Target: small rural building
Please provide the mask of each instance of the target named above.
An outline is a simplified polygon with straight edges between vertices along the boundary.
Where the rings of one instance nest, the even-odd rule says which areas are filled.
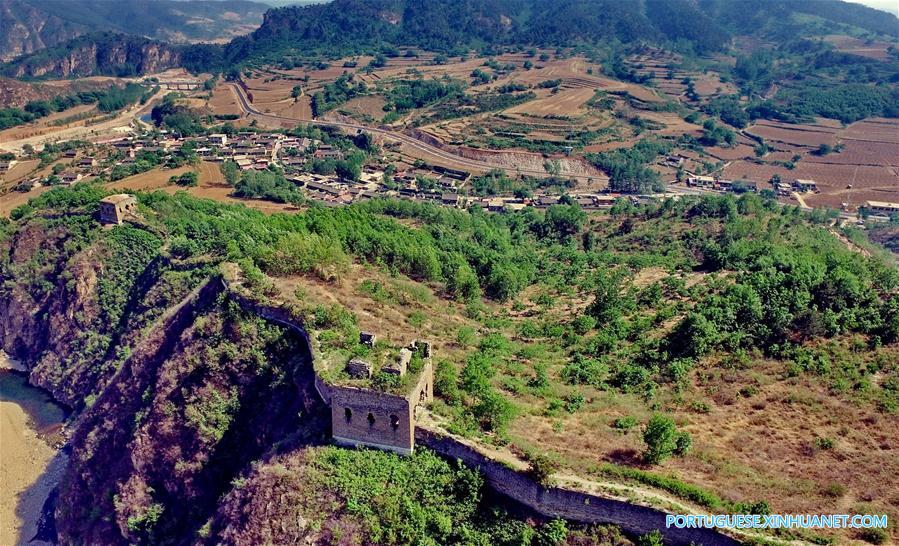
[[[125,216],[135,211],[137,204],[135,196],[128,194],[115,194],[103,198],[100,202],[100,221],[105,224],[121,224]]]
[[[228,139],[226,134],[220,133],[212,134],[207,136],[207,141],[211,144],[222,146],[227,144]]]
[[[73,184],[81,179],[83,174],[74,172],[68,171],[60,174],[60,180],[65,184]]]
[[[792,185],[795,190],[801,192],[809,192],[818,193],[818,188],[816,183],[814,180],[806,179],[795,179]]]
[[[441,195],[441,200],[442,204],[449,206],[455,207],[459,205],[459,195],[456,193],[452,193],[448,192]]]
[[[96,159],[92,157],[87,156],[80,159],[77,164],[78,168],[89,169],[95,167],[98,163]]]
[[[709,176],[692,176],[687,178],[687,186],[706,187],[714,187],[716,183],[716,178]]]
[[[899,203],[875,201],[867,201],[864,208],[874,214],[883,214],[890,215],[899,213]]]

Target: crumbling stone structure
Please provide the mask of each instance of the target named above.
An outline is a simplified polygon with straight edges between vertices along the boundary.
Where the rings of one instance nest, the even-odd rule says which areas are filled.
[[[100,221],[105,224],[121,224],[126,216],[136,211],[137,203],[135,196],[127,194],[116,194],[105,197],[101,200],[99,209]]]
[[[412,454],[414,447],[416,416],[416,410],[423,407],[433,400],[433,371],[432,364],[428,358],[425,363],[416,383],[405,395],[382,392],[373,389],[346,385],[328,385],[324,387],[332,413],[332,437],[337,444],[348,446],[363,446],[392,451],[406,455]]]
[[[346,369],[351,378],[359,379],[371,378],[373,369],[372,364],[359,358],[353,358],[348,363]]]
[[[412,351],[407,348],[400,349],[400,351],[396,359],[384,366],[383,371],[401,377],[405,375],[412,358]]]
[[[373,347],[377,339],[375,333],[365,332],[364,331],[359,333],[359,340],[360,344],[370,347]]]

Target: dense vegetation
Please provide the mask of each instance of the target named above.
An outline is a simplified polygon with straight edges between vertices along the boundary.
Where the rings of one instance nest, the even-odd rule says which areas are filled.
[[[410,459],[377,451],[356,451],[333,448],[326,448],[315,454],[309,473],[312,486],[332,491],[339,499],[347,512],[360,520],[370,541],[379,544],[461,544],[550,546],[565,543],[569,531],[564,521],[556,520],[540,525],[530,525],[487,501],[483,479],[477,471],[450,463],[426,450],[417,451]]]
[[[235,186],[234,195],[238,197],[265,199],[281,203],[287,203],[298,204],[303,202],[303,197],[293,182],[286,180],[283,174],[266,170],[250,170],[244,172]]]
[[[183,136],[202,134],[206,132],[200,114],[195,110],[177,101],[179,95],[175,93],[170,93],[164,97],[162,102],[153,107],[151,114],[151,119],[157,127],[163,127]]]
[[[734,18],[734,14],[747,12],[747,7],[738,8],[732,0],[707,1],[700,7],[691,2],[677,0],[655,1],[646,5],[608,0],[489,0],[476,3],[460,3],[447,0],[419,3],[378,0],[338,0],[322,5],[280,8],[271,12],[262,27],[249,36],[237,38],[223,48],[196,46],[184,52],[185,60],[193,70],[224,69],[249,59],[266,59],[281,63],[291,58],[308,59],[323,53],[335,56],[379,51],[389,55],[397,55],[399,46],[412,46],[454,54],[463,54],[470,48],[481,49],[505,45],[572,46],[604,40],[622,43],[652,42],[688,52],[702,53],[723,49],[733,34],[767,32],[768,24],[781,23],[793,13],[807,13],[809,8],[800,2],[783,0],[772,9],[769,2],[754,2],[749,9],[754,15],[753,25],[746,29],[746,19]],[[883,13],[857,5],[828,0],[828,9],[816,10],[814,14],[839,24],[849,24],[888,35],[897,34]],[[398,25],[391,25],[383,15],[387,12],[404,14]]]
[[[609,186],[612,191],[632,193],[647,193],[664,191],[664,186],[658,173],[649,166],[659,154],[667,153],[671,149],[671,144],[663,141],[654,141],[643,139],[631,148],[625,148],[588,155],[588,159],[608,174],[610,178]]]
[[[22,109],[9,107],[0,109],[0,129],[6,128],[30,122],[49,115],[55,112],[60,112],[79,105],[97,103],[98,110],[108,113],[116,111],[138,102],[147,100],[152,93],[142,86],[134,83],[129,83],[123,87],[113,85],[104,90],[78,92],[70,95],[61,95],[48,100],[29,101]]]

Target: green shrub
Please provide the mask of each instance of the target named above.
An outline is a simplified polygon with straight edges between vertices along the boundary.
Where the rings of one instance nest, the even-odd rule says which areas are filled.
[[[613,428],[625,432],[636,426],[638,422],[636,418],[632,416],[626,416],[622,417],[619,417],[614,420],[612,424]]]

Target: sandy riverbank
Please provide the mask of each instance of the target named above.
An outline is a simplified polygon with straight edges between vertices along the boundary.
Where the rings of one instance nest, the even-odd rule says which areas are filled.
[[[52,543],[36,540],[29,542],[37,535],[45,501],[58,483],[67,464],[67,456],[51,446],[51,442],[58,441],[59,427],[64,418],[64,411],[54,404],[46,393],[28,385],[23,366],[0,350],[0,546],[26,544],[38,546]]]
[[[39,541],[27,542],[37,534],[37,525],[44,503],[50,492],[58,482],[66,465],[66,456],[51,447],[32,430],[27,413],[17,403],[0,401],[0,544],[6,545],[21,544],[41,545],[50,543]]]

